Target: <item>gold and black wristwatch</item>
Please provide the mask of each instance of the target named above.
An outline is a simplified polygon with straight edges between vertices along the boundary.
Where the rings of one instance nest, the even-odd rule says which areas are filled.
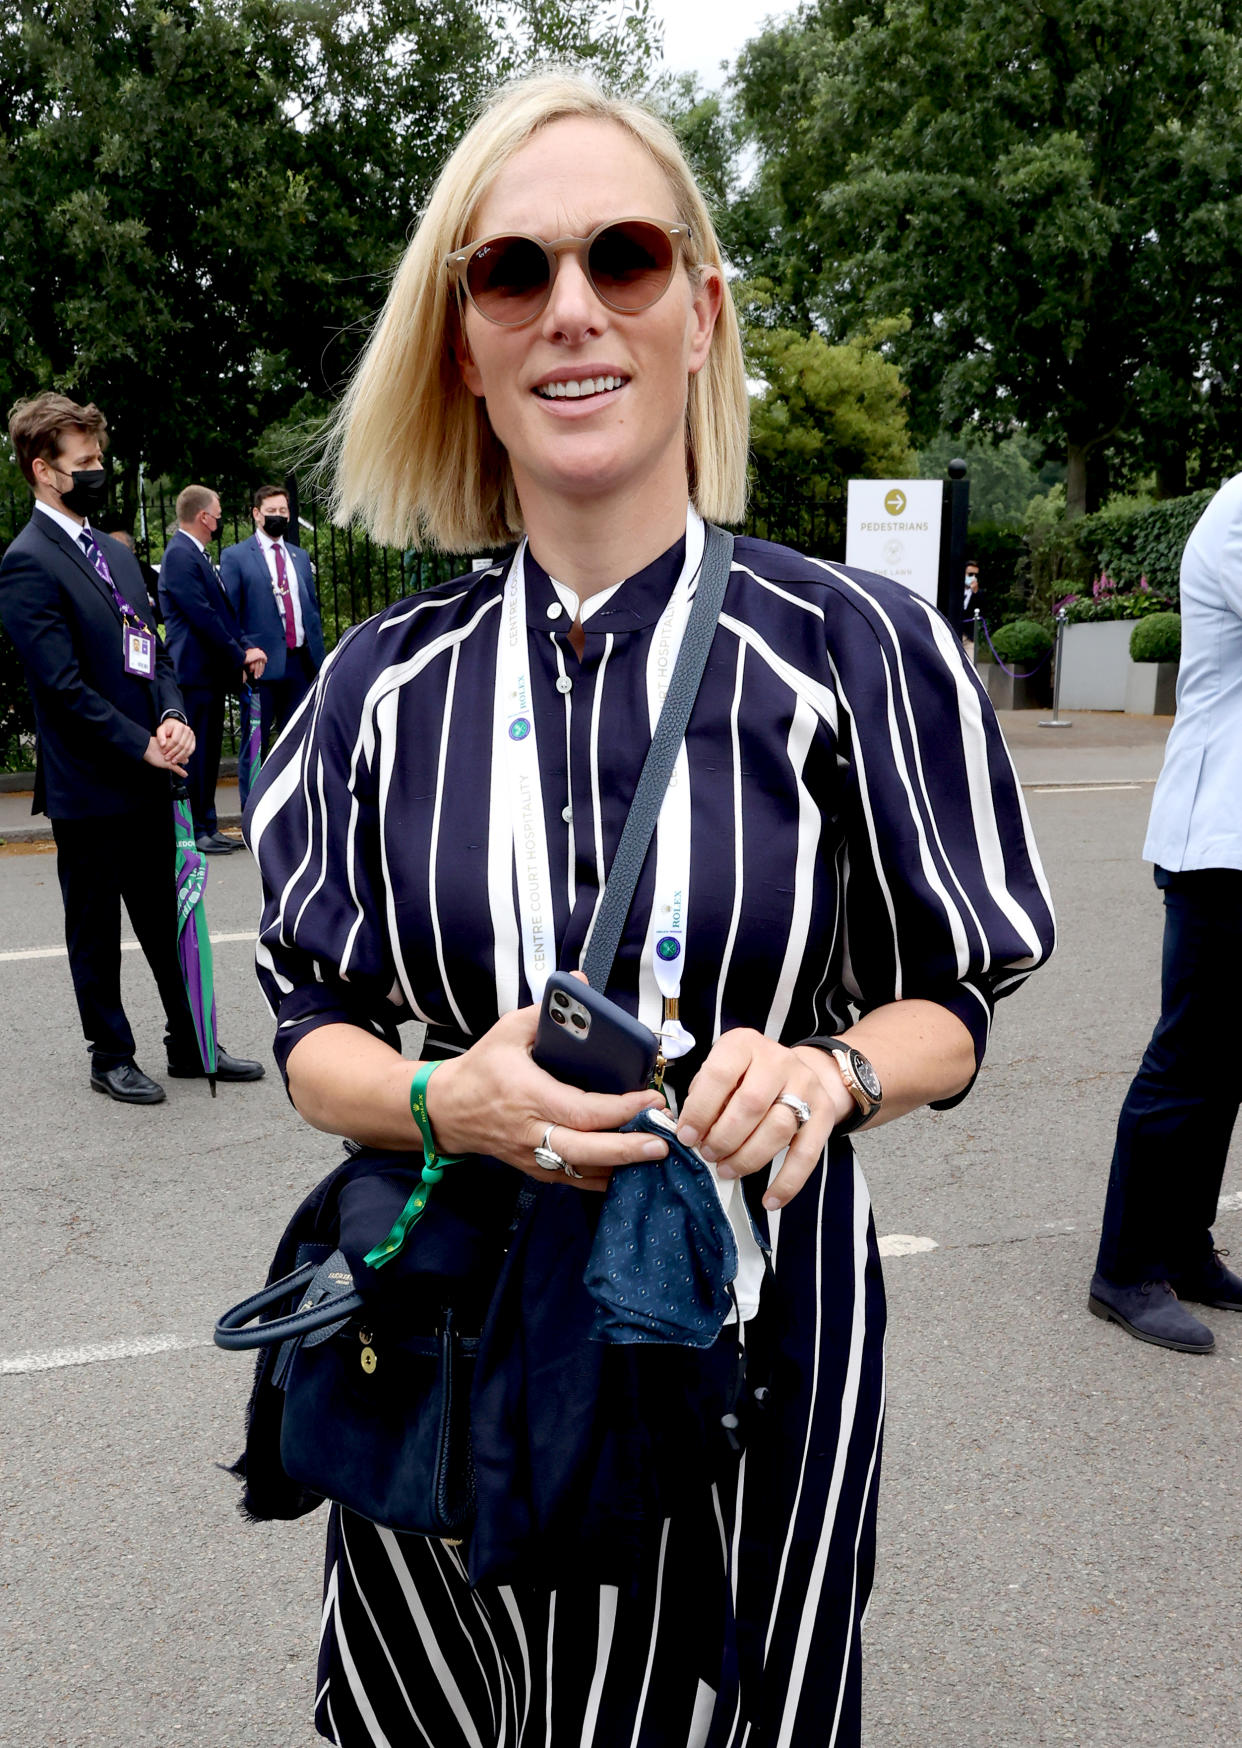
[[[847,1134],[858,1128],[877,1113],[883,1104],[883,1089],[875,1069],[869,1059],[842,1038],[836,1036],[816,1037],[801,1039],[799,1047],[809,1046],[826,1051],[835,1057],[842,1079],[856,1106],[855,1112],[835,1126],[834,1133]]]

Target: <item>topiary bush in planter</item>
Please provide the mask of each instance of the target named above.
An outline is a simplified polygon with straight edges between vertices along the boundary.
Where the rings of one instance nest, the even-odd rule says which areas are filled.
[[[992,635],[991,642],[996,655],[1005,665],[1021,672],[1032,668],[1042,661],[1052,647],[1052,638],[1046,629],[1035,620],[1023,619],[1004,624]],[[991,659],[992,653],[985,644],[984,653],[986,659]]]
[[[1130,639],[1130,655],[1132,661],[1139,663],[1178,662],[1180,658],[1181,618],[1177,612],[1161,612],[1139,620],[1134,627]]]

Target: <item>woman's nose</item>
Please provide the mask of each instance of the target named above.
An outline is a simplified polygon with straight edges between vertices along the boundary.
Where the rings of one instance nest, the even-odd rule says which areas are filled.
[[[544,336],[550,338],[560,337],[572,341],[598,333],[607,322],[606,307],[600,301],[578,257],[567,252],[558,258],[558,265],[542,320]]]

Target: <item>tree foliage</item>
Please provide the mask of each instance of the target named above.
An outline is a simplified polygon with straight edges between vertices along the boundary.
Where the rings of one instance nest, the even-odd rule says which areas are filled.
[[[815,0],[746,47],[736,80],[746,131],[756,148],[773,221],[750,266],[776,281],[787,320],[840,336],[868,318],[908,312],[912,323],[898,350],[919,435],[975,417],[1000,435],[1022,426],[1065,450],[1069,512],[1081,513],[1098,494],[1110,447],[1129,441],[1172,491],[1182,487],[1187,457],[1210,479],[1242,435],[1242,335],[1235,315],[1242,235],[1242,0]]]
[[[0,389],[4,404],[49,385],[101,405],[109,419],[126,508],[133,509],[139,458],[153,475],[195,473],[223,486],[247,479],[255,442],[299,405],[308,417],[341,383],[440,163],[490,86],[543,59],[591,62],[614,84],[633,85],[645,77],[658,43],[645,0],[604,9],[597,0],[16,0],[0,20]]]
[[[751,444],[758,479],[766,491],[795,492],[811,480],[822,493],[841,496],[850,477],[908,477],[916,464],[906,429],[905,392],[896,367],[884,357],[879,345],[903,325],[896,323],[841,345],[830,345],[821,335],[755,326],[748,330],[747,349],[751,372],[765,385],[752,401]]]

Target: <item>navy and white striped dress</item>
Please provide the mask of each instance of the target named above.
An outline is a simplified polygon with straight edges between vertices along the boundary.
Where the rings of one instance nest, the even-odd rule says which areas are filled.
[[[330,1521],[316,1726],[341,1748],[418,1743],[437,1748],[820,1748],[859,1741],[861,1622],[871,1585],[883,1404],[883,1292],[866,1188],[847,1142],[837,1142],[799,1197],[769,1222],[776,1276],[762,1307],[784,1386],[729,1485],[704,1486],[699,1507],[657,1526],[638,1582],[469,1586],[457,1549],[388,1532],[334,1507]],[[964,1020],[982,1057],[995,998],[1014,990],[1051,950],[1054,922],[1015,773],[988,703],[946,621],[905,587],[743,537],[687,738],[693,842],[681,1017],[701,1044],[669,1077],[683,1092],[710,1039],[743,1025],[790,1042],[844,1028],[855,1013],[905,996],[936,1000]],[[265,767],[247,827],[266,885],[259,974],[277,1021],[278,1060],[315,1025],[345,1020],[392,1036],[402,1020],[424,1020],[435,1051],[461,1049],[530,993],[522,977],[516,892],[495,873],[512,856],[507,772],[493,767],[493,704],[505,563],[392,607],[345,636]],[[650,739],[647,680],[655,630],[683,561],[682,542],[586,616],[583,660],[569,646],[570,615],[531,554],[526,561],[528,645],[559,965],[576,966]],[[654,1028],[661,1002],[645,949],[654,877],[648,858],[609,992]]]

